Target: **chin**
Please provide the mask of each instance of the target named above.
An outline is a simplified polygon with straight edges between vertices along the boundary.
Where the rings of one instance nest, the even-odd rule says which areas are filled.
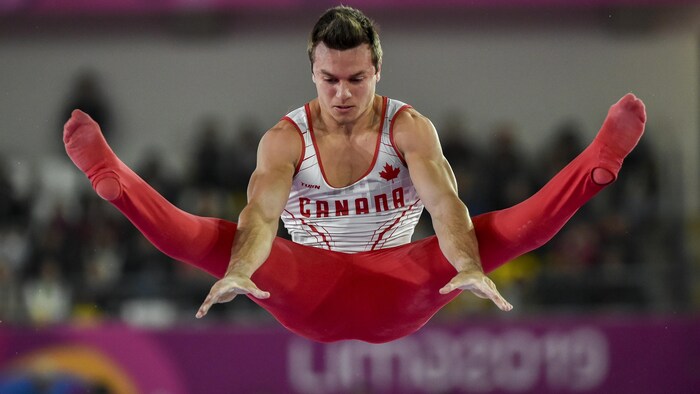
[[[332,115],[333,119],[337,121],[339,123],[346,123],[350,122],[355,121],[359,118],[357,111],[358,110],[354,110],[344,113],[338,113],[337,111],[333,111]]]

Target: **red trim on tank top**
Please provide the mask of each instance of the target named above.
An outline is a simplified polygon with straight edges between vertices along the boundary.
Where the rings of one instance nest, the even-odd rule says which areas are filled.
[[[306,226],[312,231],[319,235],[324,243],[328,246],[328,250],[332,250],[332,248],[328,239],[327,239],[325,234],[324,234],[316,228],[313,224],[309,223],[307,223],[302,217],[298,218],[302,224]],[[293,219],[297,219],[291,212],[285,209],[284,211],[288,213]],[[311,235],[315,237],[312,232]],[[330,233],[328,235],[330,238]],[[309,233],[308,230],[307,233]]]
[[[301,153],[297,164],[295,168],[294,176],[297,175],[304,160],[306,146],[305,148],[305,140],[303,134],[296,122],[288,116],[284,116],[281,120],[286,120],[292,124],[298,132],[301,139]]]
[[[392,146],[397,155],[401,161],[404,165],[404,166],[408,167],[407,163],[394,142],[394,138],[393,129],[396,117],[404,110],[408,109],[413,108],[410,104],[405,104],[399,108],[392,118],[390,123],[389,138]]]
[[[311,117],[310,104],[308,103],[304,106],[309,127],[309,130],[314,148],[316,152],[317,160],[324,182],[330,187],[336,189],[341,189],[346,188],[355,184],[363,179],[367,176],[374,170],[380,149],[382,135],[387,107],[388,98],[382,95],[382,108],[380,122],[373,159],[369,167],[365,173],[356,180],[345,186],[339,187],[331,185],[326,176],[320,153],[313,128],[312,118]]]
[[[372,246],[370,250],[375,250],[379,243],[383,238],[385,234],[400,222],[406,215],[409,212],[420,202],[420,198],[411,205],[397,218],[395,220],[392,224],[383,230],[379,235],[377,239]]]

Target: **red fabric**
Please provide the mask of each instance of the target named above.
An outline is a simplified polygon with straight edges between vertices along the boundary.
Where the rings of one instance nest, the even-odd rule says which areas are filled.
[[[399,247],[375,251],[350,254],[303,246],[280,238],[275,240],[270,256],[252,278],[260,289],[271,292],[271,298],[264,300],[252,299],[268,311],[289,330],[310,339],[325,342],[347,339],[357,339],[376,343],[389,341],[411,334],[420,328],[441,308],[458,295],[459,290],[443,296],[437,291],[457,273],[441,253],[435,236],[423,240]],[[583,204],[603,188],[590,180],[589,172],[595,165],[595,146],[583,153],[531,198],[514,207],[473,217],[484,270],[489,272],[508,261],[547,242]],[[173,206],[114,156],[110,175],[117,175],[121,188],[120,196],[111,202],[161,251],[173,258],[193,265],[219,278],[225,274],[236,229],[235,223],[219,219],[194,216]]]
[[[271,293],[269,300],[252,299],[272,314],[281,324],[299,335],[322,342],[351,339],[377,343],[390,341],[411,334],[421,327],[441,308],[459,294],[458,290],[443,296],[437,291],[457,273],[442,254],[435,236],[426,239],[395,248],[352,254],[341,253],[303,246],[281,239],[275,239],[269,258],[252,277],[258,287]],[[66,125],[64,136],[67,152],[78,167],[86,173],[99,194],[108,199],[160,250],[173,258],[193,265],[219,278],[226,272],[236,228],[234,223],[219,219],[194,216],[173,206],[118,159],[104,141],[97,125],[79,117],[71,126],[72,118]],[[484,271],[489,272],[510,260],[542,245],[552,238],[580,207],[604,187],[593,182],[590,172],[597,167],[605,167],[616,176],[625,155],[634,147],[643,129],[643,120],[641,129],[631,130],[638,135],[622,151],[611,153],[611,128],[607,121],[594,142],[532,197],[514,207],[473,217]]]

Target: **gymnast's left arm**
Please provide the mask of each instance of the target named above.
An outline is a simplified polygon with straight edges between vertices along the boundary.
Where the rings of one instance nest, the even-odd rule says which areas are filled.
[[[412,181],[420,197],[433,220],[433,225],[441,250],[446,258],[457,270],[456,276],[439,291],[442,295],[458,289],[469,291],[479,297],[492,300],[501,310],[508,311],[512,309],[512,305],[503,298],[492,281],[483,272],[479,255],[477,238],[467,207],[458,197],[456,180],[449,164],[443,155],[436,130],[430,120],[423,116],[413,109],[406,109],[396,117],[393,129],[393,138],[397,148],[404,158],[408,166]]]

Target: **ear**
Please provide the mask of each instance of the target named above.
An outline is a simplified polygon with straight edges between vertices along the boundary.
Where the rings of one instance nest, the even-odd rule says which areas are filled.
[[[311,74],[312,78],[312,82],[315,84],[316,84],[315,73],[314,75],[313,70]]]
[[[382,66],[381,61],[378,65],[377,71],[376,74],[376,82],[379,82],[381,78],[381,70]]]

